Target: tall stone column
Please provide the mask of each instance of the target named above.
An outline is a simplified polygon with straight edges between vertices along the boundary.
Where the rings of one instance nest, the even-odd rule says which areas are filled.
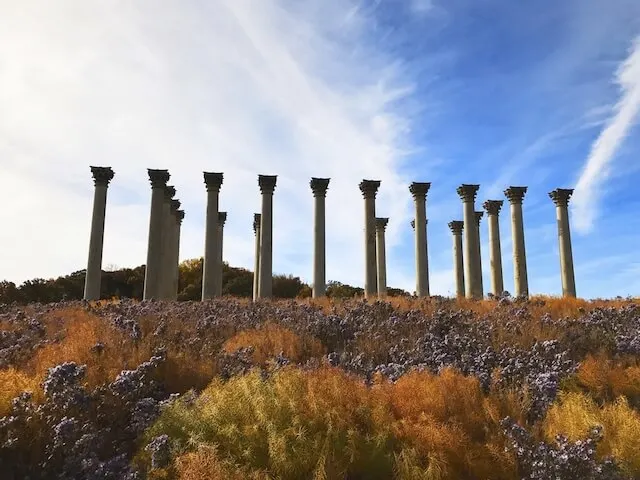
[[[490,252],[491,282],[492,295],[499,296],[504,292],[502,264],[501,257],[501,246],[499,228],[499,214],[503,204],[503,200],[488,200],[484,202],[483,206],[487,213],[488,219],[489,240]]]
[[[205,227],[205,248],[203,266],[202,295],[202,300],[210,299],[214,297],[217,291],[216,282],[218,275],[218,267],[217,263],[218,255],[218,224],[219,202],[219,194],[223,180],[223,173],[204,172],[204,181],[206,186],[207,194],[206,222]]]
[[[312,294],[313,298],[319,298],[325,296],[326,290],[326,248],[325,244],[326,238],[325,202],[326,194],[330,179],[326,178],[311,178],[310,185],[314,198],[314,254],[313,277],[313,290]]]
[[[164,252],[164,264],[163,268],[166,273],[164,283],[164,293],[163,298],[167,300],[173,300],[175,296],[174,291],[174,280],[176,268],[175,262],[177,245],[177,223],[176,216],[181,204],[177,199],[170,200],[170,212],[167,225],[165,226],[166,244],[167,247]]]
[[[364,180],[358,185],[364,197],[365,209],[365,285],[364,292],[367,299],[376,297],[377,292],[376,244],[375,225],[375,201],[376,195],[381,183],[380,181],[368,180]]]
[[[483,216],[484,211],[475,211],[476,218],[477,236],[478,240],[477,245],[477,254],[478,270],[480,274],[479,277],[480,287],[480,291],[483,299],[484,295],[483,278],[482,259],[481,248],[480,227],[480,223]]]
[[[227,212],[219,212],[218,217],[218,251],[217,266],[219,266],[217,271],[216,288],[216,296],[222,296],[223,278],[223,248],[224,230],[224,226],[226,222],[227,216]]]
[[[511,186],[503,192],[510,202],[512,235],[515,295],[518,297],[528,297],[529,294],[524,231],[523,226],[523,218],[522,203],[528,187],[519,187]]]
[[[94,182],[94,196],[90,238],[88,260],[85,279],[84,300],[100,300],[102,266],[103,246],[107,193],[109,182],[114,178],[114,173],[111,167],[91,167],[91,170]]]
[[[556,189],[548,194],[556,206],[556,211],[558,235],[560,258],[563,296],[568,297],[576,297],[576,291],[572,249],[569,220],[568,206],[569,200],[573,193],[573,189]]]
[[[174,258],[173,265],[174,269],[172,286],[171,295],[171,299],[176,300],[178,296],[179,290],[179,281],[180,273],[179,268],[180,260],[180,250],[181,228],[182,222],[185,216],[184,210],[177,210],[175,214],[176,227],[175,230],[175,241]]]
[[[262,204],[260,234],[260,275],[259,294],[260,298],[272,298],[272,289],[273,273],[272,268],[273,230],[273,194],[276,186],[277,176],[259,175],[259,185],[262,196]]]
[[[158,299],[160,294],[159,290],[162,266],[162,233],[164,222],[163,210],[165,191],[170,175],[167,170],[160,170],[148,169],[148,173],[152,188],[151,206],[149,230],[147,258],[145,274],[144,292],[143,297],[145,300],[152,299]]]
[[[174,201],[173,197],[177,190],[172,186],[167,186],[164,191],[163,212],[162,238],[161,253],[161,268],[159,273],[158,286],[158,299],[168,299],[171,278],[170,269],[172,254],[174,231],[174,220],[172,214],[172,205]]]
[[[415,251],[416,273],[416,295],[419,297],[429,296],[429,283],[427,246],[426,227],[426,197],[431,183],[425,183],[413,182],[409,188],[414,200],[415,208],[415,216],[414,220],[415,228]]]
[[[389,218],[376,218],[376,248],[377,270],[377,279],[378,297],[383,298],[387,296],[386,258],[386,252],[385,231]]]
[[[253,289],[253,300],[255,301],[259,299],[260,269],[260,234],[261,214],[255,213],[254,215],[253,228],[255,236],[255,255],[254,266]]]
[[[475,211],[475,199],[480,185],[468,184],[464,184],[457,188],[457,192],[463,203],[464,225],[464,251],[465,273],[465,294],[466,298],[475,299],[481,299],[483,295],[481,278],[480,263],[478,256],[478,250],[479,242]]]
[[[465,285],[463,256],[463,237],[462,237],[464,225],[464,221],[451,221],[448,225],[452,233],[453,241],[453,252],[454,276],[456,287],[456,297],[465,297]]]

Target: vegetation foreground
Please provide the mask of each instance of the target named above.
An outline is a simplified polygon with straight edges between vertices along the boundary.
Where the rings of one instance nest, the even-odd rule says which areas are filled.
[[[640,304],[630,300],[592,302],[538,298],[526,302],[507,299],[471,302],[442,299],[394,299],[389,302],[250,302],[228,299],[202,303],[123,302],[0,305],[0,471],[3,479],[391,479],[640,479]]]

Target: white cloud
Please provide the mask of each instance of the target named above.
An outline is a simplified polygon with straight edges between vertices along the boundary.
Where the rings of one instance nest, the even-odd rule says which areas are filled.
[[[226,226],[225,257],[232,264],[251,268],[253,248],[252,213],[260,210],[257,174],[279,174],[275,195],[274,271],[311,277],[312,198],[308,182],[311,175],[332,177],[327,199],[327,277],[359,285],[363,279],[362,200],[357,184],[363,177],[383,180],[378,199],[378,213],[392,218],[387,232],[389,285],[404,287],[411,273],[396,269],[393,249],[410,217],[409,179],[397,174],[411,121],[396,104],[412,93],[412,84],[401,64],[364,42],[370,24],[355,0],[306,0],[293,6],[281,0],[217,0],[209,2],[94,1],[62,0],[52,3],[29,0],[14,2],[0,0],[0,182],[12,205],[3,212],[4,227],[0,231],[0,276],[14,281],[65,274],[86,265],[92,195],[89,165],[111,165],[116,173],[109,192],[103,265],[135,266],[145,262],[150,191],[145,168],[168,168],[186,212],[181,250],[183,259],[203,255],[205,193],[202,170],[225,172],[220,208],[230,212]]]
[[[604,128],[592,146],[591,151],[575,187],[575,191],[572,202],[573,220],[577,231],[586,233],[591,231],[598,213],[598,205],[602,192],[602,188],[610,172],[611,164],[617,151],[623,142],[637,118],[640,107],[640,36],[635,40],[628,56],[620,66],[616,74],[616,80],[620,87],[622,94]]]

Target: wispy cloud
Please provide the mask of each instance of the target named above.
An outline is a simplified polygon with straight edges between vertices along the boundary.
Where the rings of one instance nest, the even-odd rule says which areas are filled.
[[[602,188],[611,170],[611,164],[616,154],[637,118],[640,111],[640,36],[635,40],[628,56],[616,71],[616,80],[621,90],[621,96],[604,128],[592,146],[591,151],[577,182],[572,203],[574,225],[579,232],[587,233],[591,231],[598,214],[599,201],[602,195]]]

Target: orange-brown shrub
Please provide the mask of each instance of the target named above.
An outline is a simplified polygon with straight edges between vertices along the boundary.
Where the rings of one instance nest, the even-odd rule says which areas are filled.
[[[28,375],[12,367],[7,369],[0,370],[0,417],[7,415],[11,409],[13,399],[23,392],[31,392],[35,401],[40,401],[42,397],[42,389],[40,384],[40,380],[36,377]]]
[[[290,330],[275,323],[268,322],[255,329],[241,331],[226,341],[223,346],[224,351],[232,353],[241,348],[253,347],[252,361],[257,364],[263,364],[282,352],[290,360],[296,362],[303,362],[311,358],[320,357],[326,352],[320,341],[310,336],[300,336]]]
[[[186,453],[176,459],[175,464],[177,475],[180,480],[267,480],[271,477],[262,472],[251,472],[243,471],[229,462],[222,460],[213,446],[206,445],[202,445],[194,452]]]
[[[618,364],[601,354],[596,356],[590,355],[582,362],[577,373],[576,378],[578,385],[589,391],[593,397],[601,401],[611,401],[622,395],[626,397],[634,404],[640,403],[640,366],[634,364],[629,366]]]

